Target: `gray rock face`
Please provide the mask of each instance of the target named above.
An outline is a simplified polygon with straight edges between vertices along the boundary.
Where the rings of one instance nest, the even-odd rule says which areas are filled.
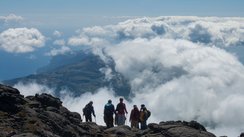
[[[94,123],[86,122],[88,123],[83,122],[79,113],[71,112],[66,108],[62,106],[62,102],[59,99],[47,94],[38,95],[25,97],[21,95],[18,90],[4,85],[0,85],[0,137],[33,137],[37,136],[46,137],[216,137],[211,133],[207,132],[205,128],[200,124],[195,121],[188,122],[176,121],[160,122],[159,124],[153,123],[149,124],[147,130],[132,129],[128,126],[123,126],[115,127],[107,129]]]

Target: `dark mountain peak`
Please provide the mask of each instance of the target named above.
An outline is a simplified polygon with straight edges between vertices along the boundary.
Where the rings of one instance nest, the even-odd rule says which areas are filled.
[[[55,89],[55,94],[59,96],[61,90],[67,90],[71,92],[74,96],[78,96],[83,93],[88,92],[94,92],[103,87],[107,87],[113,89],[117,95],[124,96],[128,96],[130,92],[130,86],[127,80],[120,74],[116,72],[114,68],[115,64],[111,61],[105,63],[100,57],[94,54],[89,50],[81,50],[83,51],[78,51],[64,55],[59,55],[54,57],[46,67],[39,69],[38,73],[24,77],[11,80],[4,81],[4,83],[12,86],[20,82],[26,84],[35,82],[39,84],[46,85],[51,88]],[[104,70],[109,68],[111,71],[111,78],[107,79]]]

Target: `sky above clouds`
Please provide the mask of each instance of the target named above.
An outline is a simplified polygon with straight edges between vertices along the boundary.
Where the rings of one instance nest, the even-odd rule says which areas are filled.
[[[199,121],[219,135],[237,136],[243,130],[244,124],[243,114],[244,88],[243,84],[244,80],[244,13],[244,0],[120,0],[74,0],[70,1],[64,0],[46,0],[42,1],[24,0],[0,0],[0,81],[36,73],[37,69],[47,64],[52,57],[58,55],[78,50],[85,46],[93,49],[94,54],[99,55],[104,62],[108,62],[112,58],[116,64],[115,69],[129,80],[134,96],[131,102],[127,102],[130,109],[133,104],[145,103],[153,113],[150,121],[155,122],[159,120],[190,120],[194,119]],[[102,86],[95,94],[88,93],[75,98],[66,91],[60,91],[63,93],[61,97],[65,105],[73,111],[81,111],[80,106],[93,99],[98,101],[93,103],[98,107],[97,111],[101,111],[101,104],[106,103],[110,97],[116,103],[118,99],[112,90]],[[25,96],[44,92],[52,94],[55,87],[49,87],[33,82],[25,85],[21,83],[15,85]],[[108,70],[105,76],[112,77]],[[102,117],[97,122],[103,124]],[[105,98],[101,99],[102,94]]]

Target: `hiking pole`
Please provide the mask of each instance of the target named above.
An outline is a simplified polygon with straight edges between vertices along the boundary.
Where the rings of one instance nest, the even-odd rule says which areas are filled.
[[[96,116],[94,116],[95,122],[96,124]]]
[[[125,123],[127,126],[127,115],[126,113],[125,119]]]

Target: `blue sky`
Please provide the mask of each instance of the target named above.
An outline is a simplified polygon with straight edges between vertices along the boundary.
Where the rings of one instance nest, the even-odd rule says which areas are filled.
[[[24,15],[29,15],[33,16],[37,15],[47,15],[70,16],[74,15],[97,16],[144,16],[177,15],[185,15],[208,16],[244,16],[244,7],[243,9],[244,1],[242,0],[119,0],[74,0],[70,1],[66,0],[44,0],[40,1],[32,0],[0,0],[0,13],[3,14],[14,13]]]
[[[67,40],[70,36],[75,35],[76,30],[88,26],[114,24],[118,22],[123,21],[131,17],[158,16],[199,16],[242,17],[244,16],[244,0],[119,0],[73,0],[71,1],[65,0],[0,0],[0,17],[7,16],[13,14],[23,17],[24,21],[17,26],[21,28],[25,27],[30,28],[37,28],[45,37],[50,37],[55,29],[64,33],[62,38]],[[44,56],[40,53],[48,49],[44,49],[31,54],[17,54],[7,53],[4,51],[0,51],[0,62],[4,64],[0,69],[0,80],[14,78],[34,73],[39,67],[47,64],[49,57]],[[8,29],[8,26],[0,26],[0,33]],[[50,48],[51,42],[45,42],[46,46],[43,48]],[[36,58],[30,60],[33,55]],[[9,26],[9,28],[14,28],[15,26]],[[17,68],[22,68],[21,70]]]

